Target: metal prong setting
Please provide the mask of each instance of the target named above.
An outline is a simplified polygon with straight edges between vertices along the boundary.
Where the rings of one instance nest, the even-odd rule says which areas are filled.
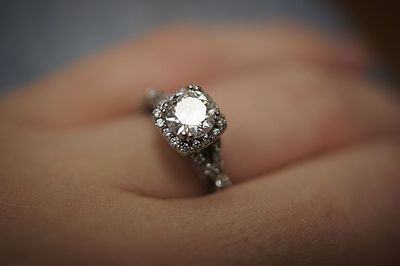
[[[151,91],[150,101],[158,101],[154,106],[153,115],[154,123],[159,129],[162,135],[174,149],[183,155],[189,155],[203,149],[217,141],[227,126],[226,120],[224,115],[216,104],[209,95],[202,91],[201,87],[196,85],[190,85],[182,89],[171,95],[163,95],[158,91]],[[188,98],[195,99],[204,105],[204,120],[199,125],[187,125],[181,122],[176,114],[179,102]]]

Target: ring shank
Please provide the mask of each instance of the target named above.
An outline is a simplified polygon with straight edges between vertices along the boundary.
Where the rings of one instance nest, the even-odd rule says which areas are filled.
[[[223,167],[223,161],[221,157],[221,141],[219,140],[202,150],[191,155],[192,158],[199,176],[202,179],[207,179],[211,181],[215,190],[221,190],[228,187],[232,185],[232,184],[228,176],[224,174]]]

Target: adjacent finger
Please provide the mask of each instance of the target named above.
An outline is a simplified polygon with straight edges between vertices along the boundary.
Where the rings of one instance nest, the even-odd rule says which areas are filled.
[[[259,66],[281,64],[285,62],[313,62],[319,65],[329,65],[343,70],[348,73],[350,69],[360,69],[365,63],[365,56],[359,47],[334,41],[313,31],[291,26],[270,26],[256,25],[236,26],[204,27],[177,27],[152,34],[135,43],[131,43],[117,47],[101,55],[91,57],[33,85],[29,90],[21,91],[4,99],[1,104],[1,114],[13,120],[29,121],[41,125],[62,125],[67,126],[98,121],[132,111],[141,105],[143,91],[151,86],[158,86],[162,88],[174,88],[187,83],[201,83],[240,71],[246,68],[255,68]]]
[[[397,249],[400,240],[398,229],[400,218],[398,213],[400,141],[384,140],[363,146],[358,145],[291,168],[272,175],[262,176],[255,180],[237,185],[223,192],[197,198],[187,199],[161,200],[112,189],[98,182],[82,182],[85,176],[70,168],[72,180],[66,179],[54,189],[43,189],[43,183],[27,180],[37,197],[29,199],[20,190],[17,197],[11,195],[16,202],[1,221],[3,226],[12,230],[4,231],[4,237],[8,240],[4,260],[25,263],[34,261],[42,265],[64,264],[151,265],[300,265],[308,264],[313,265],[380,265],[384,262],[391,262],[397,266],[399,259]],[[45,184],[53,187],[55,180],[43,180]],[[75,189],[65,191],[65,186]]]
[[[400,218],[398,213],[400,144],[399,139],[372,142],[364,146],[358,146],[314,160],[310,162],[232,188],[221,193],[195,199],[153,203],[156,211],[149,211],[150,215],[158,216],[151,225],[157,228],[158,242],[149,244],[149,252],[159,250],[158,256],[154,261],[168,259],[172,265],[179,263],[194,265],[322,265],[328,263],[333,265],[378,264],[397,265],[400,259],[396,248],[400,241],[398,225]],[[175,245],[165,245],[171,242]]]

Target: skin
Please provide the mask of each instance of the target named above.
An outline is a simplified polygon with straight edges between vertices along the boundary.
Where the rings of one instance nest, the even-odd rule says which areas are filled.
[[[237,25],[233,26],[178,26],[161,29],[142,38],[85,59],[24,88],[3,96],[0,101],[0,264],[5,265],[398,265],[400,237],[399,189],[400,185],[400,111],[399,98],[393,91],[367,79],[368,55],[363,49],[350,41],[332,39],[310,29],[287,25]],[[228,118],[228,129],[223,136],[224,167],[236,185],[220,193],[208,194],[205,185],[196,179],[189,160],[181,157],[162,140],[148,115],[141,110],[144,90],[152,85],[171,91],[189,83],[201,84],[211,94]]]

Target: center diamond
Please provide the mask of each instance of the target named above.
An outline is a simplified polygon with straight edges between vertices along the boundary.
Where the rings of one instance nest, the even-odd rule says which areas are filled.
[[[186,97],[177,103],[175,110],[175,114],[176,116],[183,125],[192,126],[197,126],[201,124],[204,120],[206,117],[206,112],[207,108],[204,103],[200,100],[196,98],[192,97]]]
[[[159,99],[152,99],[157,102],[153,112],[153,119],[154,123],[168,143],[177,151],[183,155],[189,155],[201,151],[213,143],[217,142],[227,126],[225,117],[211,97],[199,86],[195,85],[189,85],[180,89],[172,95],[159,95]]]
[[[203,137],[211,130],[215,122],[213,116],[215,109],[205,96],[199,92],[197,93],[191,91],[187,91],[178,97],[175,105],[166,117],[166,121],[168,126],[172,132],[182,139],[191,139]]]

